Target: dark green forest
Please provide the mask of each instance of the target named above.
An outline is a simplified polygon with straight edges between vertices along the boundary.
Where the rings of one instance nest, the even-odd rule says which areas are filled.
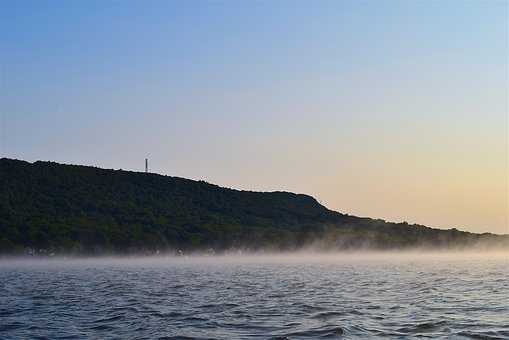
[[[421,247],[442,248],[446,247],[465,248],[473,247],[488,248],[498,247],[509,248],[509,236],[463,232],[455,229],[443,230],[404,223],[390,223],[377,219],[355,217],[329,210],[310,196],[285,192],[257,192],[228,189],[204,182],[149,173],[102,169],[88,166],[66,165],[50,162],[28,162],[3,158],[0,163],[0,253],[7,254],[33,253],[38,254],[120,254],[135,253],[211,251],[217,252],[233,250],[292,250],[309,247],[320,250],[395,249]]]

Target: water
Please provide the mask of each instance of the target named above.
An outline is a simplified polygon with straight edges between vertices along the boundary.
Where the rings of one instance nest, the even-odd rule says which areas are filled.
[[[428,337],[433,338],[509,338],[509,258],[505,256],[486,257],[461,255],[424,256],[420,255],[374,256],[338,255],[325,256],[288,255],[275,257],[239,257],[171,259],[114,259],[35,261],[1,261],[0,266],[0,339],[38,338],[69,339],[73,338],[168,339],[212,338],[217,339],[296,339],[381,337],[394,338]]]

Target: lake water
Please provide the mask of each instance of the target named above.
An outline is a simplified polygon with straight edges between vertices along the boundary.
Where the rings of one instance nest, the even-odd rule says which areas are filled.
[[[0,268],[0,339],[50,338],[55,339],[107,339],[296,339],[381,337],[406,339],[412,337],[509,339],[509,256],[502,254],[487,256],[459,254],[426,255],[412,254],[386,255],[324,255],[288,255],[247,257],[234,255],[225,257],[63,260],[1,260]]]

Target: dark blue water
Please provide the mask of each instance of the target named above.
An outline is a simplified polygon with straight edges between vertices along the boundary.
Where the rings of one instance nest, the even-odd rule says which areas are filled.
[[[491,257],[469,256],[423,256],[413,255],[360,257],[353,255],[314,257],[300,255],[283,257],[174,259],[15,261],[4,260],[0,264],[0,338],[6,339],[50,338],[57,339],[269,339],[366,338],[370,337],[407,338],[417,337],[450,338],[509,339],[509,258],[505,256]]]

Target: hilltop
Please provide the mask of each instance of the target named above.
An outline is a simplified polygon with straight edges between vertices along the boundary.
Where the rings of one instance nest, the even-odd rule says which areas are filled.
[[[0,253],[22,253],[28,248],[44,252],[86,254],[122,253],[168,251],[180,249],[185,251],[206,250],[222,251],[235,249],[260,250],[292,250],[305,247],[316,247],[321,250],[338,250],[366,248],[375,249],[401,249],[417,247],[443,248],[448,247],[465,248],[474,246],[509,248],[509,235],[477,234],[450,229],[444,230],[403,223],[390,223],[382,220],[356,217],[329,210],[311,196],[286,192],[263,192],[243,191],[226,188],[204,182],[155,174],[38,161],[33,163],[3,158],[0,163]]]

